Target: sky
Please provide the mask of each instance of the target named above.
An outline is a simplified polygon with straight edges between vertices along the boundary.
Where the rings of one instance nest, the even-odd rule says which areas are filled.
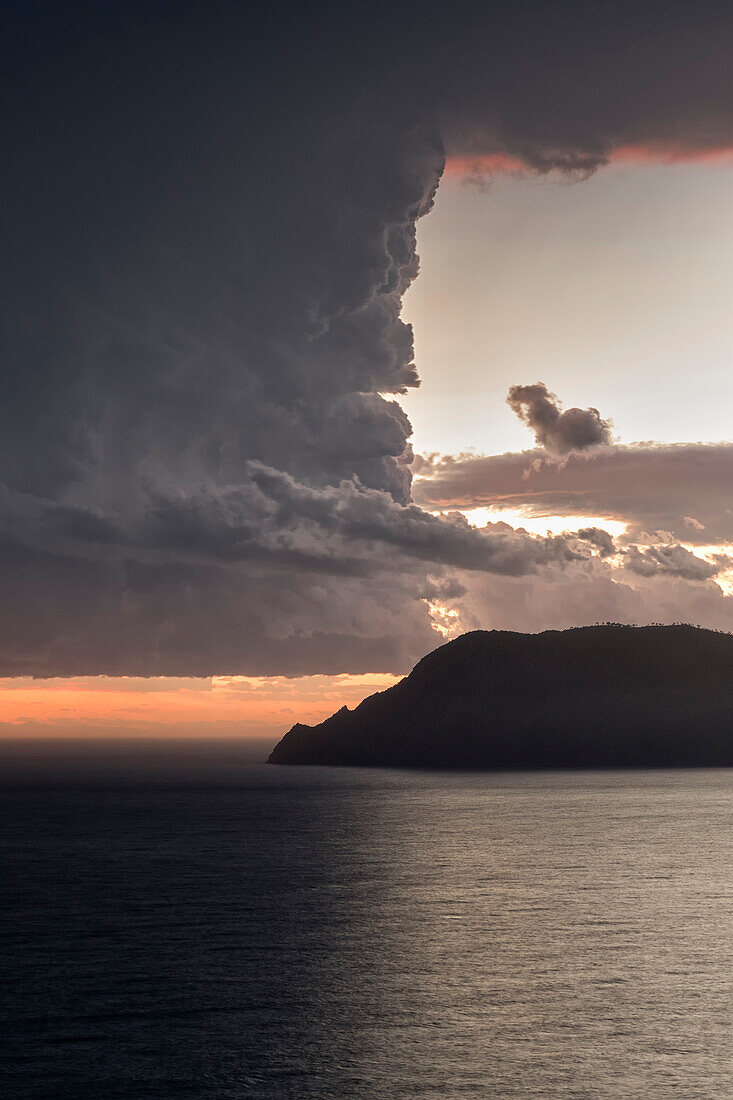
[[[726,4],[536,2],[435,4],[329,3],[262,10],[223,0],[213,3],[94,5],[7,4],[3,11],[6,172],[1,423],[0,728],[7,736],[271,735],[297,721],[313,721],[390,683],[446,638],[477,627],[536,631],[598,621],[689,621],[728,631],[733,624],[733,543],[730,324],[733,16]]]
[[[729,300],[733,283],[733,159],[720,161],[664,164],[633,162],[611,164],[583,180],[569,181],[557,173],[544,177],[497,174],[483,187],[454,174],[443,178],[432,214],[420,222],[417,236],[422,271],[405,296],[404,314],[413,324],[422,385],[403,401],[413,426],[415,450],[458,453],[472,448],[487,454],[526,448],[527,431],[503,402],[512,383],[545,379],[570,405],[596,405],[612,420],[620,441],[718,441],[731,437],[730,408],[733,403],[733,327]]]

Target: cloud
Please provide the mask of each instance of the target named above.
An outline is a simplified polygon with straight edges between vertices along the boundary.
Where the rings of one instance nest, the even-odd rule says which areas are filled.
[[[182,4],[174,22],[154,5],[104,6],[91,18],[83,5],[40,16],[33,5],[13,6],[7,21],[4,208],[8,211],[0,447],[3,516],[1,673],[183,675],[401,671],[437,642],[427,602],[489,585],[600,568],[591,540],[539,539],[495,527],[476,532],[460,517],[431,517],[411,488],[411,427],[397,399],[419,381],[411,328],[401,317],[402,296],[419,271],[415,226],[430,211],[447,156],[503,154],[536,171],[588,172],[621,147],[649,144],[703,151],[733,144],[729,73],[733,18],[718,5],[664,4],[442,4],[432,8],[378,3],[366,5],[279,5],[252,22],[246,5]],[[520,407],[576,477],[573,453],[604,441],[607,425],[591,410],[560,411],[547,394]],[[704,495],[683,509],[709,529],[713,504]],[[634,487],[616,480],[617,499],[627,503]],[[585,492],[548,482],[557,497]],[[636,504],[641,521],[654,507],[650,497]]]
[[[480,170],[482,158],[497,157],[537,172],[559,169],[582,177],[617,156],[643,155],[663,159],[688,159],[731,148],[730,113],[725,74],[731,31],[730,12],[713,0],[696,6],[694,21],[683,3],[664,4],[651,0],[588,6],[580,0],[561,0],[560,4],[518,3],[509,12],[504,4],[471,5],[471,18],[463,24],[458,8],[453,29],[441,23],[442,56],[454,60],[450,82],[446,80],[442,109],[447,147],[452,158],[462,158]],[[442,75],[440,59],[435,53],[428,58]],[[455,38],[461,37],[461,51],[455,51]]]
[[[724,594],[713,579],[692,582],[679,576],[667,574],[640,575],[629,570],[619,570],[597,558],[571,567],[556,575],[542,573],[520,578],[509,578],[472,574],[466,578],[466,595],[461,599],[446,601],[446,607],[457,612],[459,629],[491,628],[533,632],[610,621],[634,624],[688,622],[728,631],[733,628],[733,597]]]
[[[83,508],[59,509],[28,494],[5,494],[2,511],[4,539],[0,541],[0,598],[3,602],[5,641],[0,653],[3,675],[69,676],[83,667],[88,675],[237,675],[244,665],[252,675],[280,675],[405,670],[438,641],[429,604],[436,599],[460,598],[465,589],[460,577],[472,571],[519,577],[553,566],[562,569],[586,554],[574,538],[537,538],[501,525],[479,531],[458,513],[441,519],[414,505],[399,505],[386,490],[371,489],[354,480],[320,488],[295,480],[291,475],[253,461],[247,467],[247,480],[234,488],[200,487],[194,492],[151,496],[146,510],[92,523]]]
[[[562,411],[556,395],[550,392],[543,382],[530,385],[514,385],[509,390],[507,402],[516,415],[529,426],[534,433],[537,445],[544,448],[553,455],[566,455],[572,452],[586,451],[605,444],[610,444],[612,440],[610,422],[602,419],[597,409],[593,408],[584,409],[572,408]]]
[[[530,576],[499,581],[486,575],[466,578],[466,594],[442,602],[464,629],[490,625],[517,630],[550,629],[608,620],[636,623],[688,621],[726,630],[733,629],[733,599],[728,595],[733,527],[729,486],[733,467],[733,445],[621,445],[589,456],[570,456],[562,466],[535,461],[541,452],[486,456],[428,456],[417,461],[416,497],[424,506],[446,508],[490,508],[498,518],[506,508],[511,516],[564,516],[571,530],[574,518],[592,515],[625,523],[625,533],[614,538],[602,528],[582,527],[564,536],[572,547],[574,538],[593,547],[597,553],[579,557],[559,571],[551,566]],[[688,512],[693,508],[705,520],[690,524]]]
[[[398,506],[385,493],[367,489],[352,482],[343,482],[337,487],[318,489],[298,484],[289,475],[253,464],[253,479],[260,489],[278,508],[277,533],[280,538],[284,515],[307,537],[297,522],[306,521],[308,534],[315,528],[327,532],[331,546],[335,537],[343,539],[345,546],[361,546],[376,565],[380,548],[400,553],[406,557],[464,569],[515,575],[531,572],[539,566],[573,560],[575,554],[564,538],[537,538],[509,529],[499,531],[472,527],[460,513],[441,517],[432,515],[414,505]]]
[[[615,543],[613,538],[606,530],[594,527],[579,529],[576,533],[578,538],[587,542],[597,549],[600,557],[605,558],[610,556],[615,553],[616,549]]]
[[[424,507],[436,509],[490,507],[526,510],[528,516],[588,515],[623,521],[629,525],[631,538],[637,532],[665,530],[680,542],[705,545],[733,541],[733,504],[730,487],[733,482],[733,444],[690,444],[619,445],[588,456],[570,456],[562,466],[539,462],[543,452],[534,451],[491,456],[422,456],[416,463],[415,500]]]
[[[633,572],[643,576],[665,575],[678,577],[692,581],[709,579],[731,566],[731,559],[725,555],[717,555],[714,562],[706,561],[678,543],[670,545],[657,545],[640,548],[634,545],[625,552],[625,565]]]

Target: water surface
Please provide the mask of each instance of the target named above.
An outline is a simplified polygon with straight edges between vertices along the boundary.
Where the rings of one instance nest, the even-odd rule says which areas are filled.
[[[276,768],[244,762],[232,767],[164,774],[74,775],[33,785],[30,771],[2,791],[3,1077],[8,1098],[241,1098],[566,1097],[730,1100],[733,1095],[733,845],[730,837],[733,771],[542,774],[439,774],[342,769]]]

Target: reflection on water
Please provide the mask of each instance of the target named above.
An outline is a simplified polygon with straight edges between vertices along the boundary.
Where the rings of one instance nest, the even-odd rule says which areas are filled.
[[[322,769],[287,769],[245,764],[226,786],[221,778],[175,784],[8,787],[3,796],[4,1019],[6,1096],[19,1097],[119,1098],[484,1097],[688,1097],[727,1100],[733,1095],[733,1046],[731,772],[468,775]]]

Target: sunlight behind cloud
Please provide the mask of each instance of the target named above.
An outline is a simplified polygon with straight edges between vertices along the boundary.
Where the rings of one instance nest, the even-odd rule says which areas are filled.
[[[721,556],[729,557],[733,561],[733,544],[728,543],[705,545],[700,545],[689,543],[681,543],[685,548],[705,560],[713,563]],[[715,581],[726,596],[733,596],[733,564],[715,575]]]
[[[472,526],[481,527],[495,523],[505,523],[517,530],[522,528],[531,534],[543,536],[547,534],[554,535],[577,531],[582,528],[595,527],[606,531],[615,538],[626,533],[628,526],[625,522],[604,517],[587,515],[545,516],[538,517],[531,512],[521,509],[478,507],[470,509],[451,509],[461,512]]]

